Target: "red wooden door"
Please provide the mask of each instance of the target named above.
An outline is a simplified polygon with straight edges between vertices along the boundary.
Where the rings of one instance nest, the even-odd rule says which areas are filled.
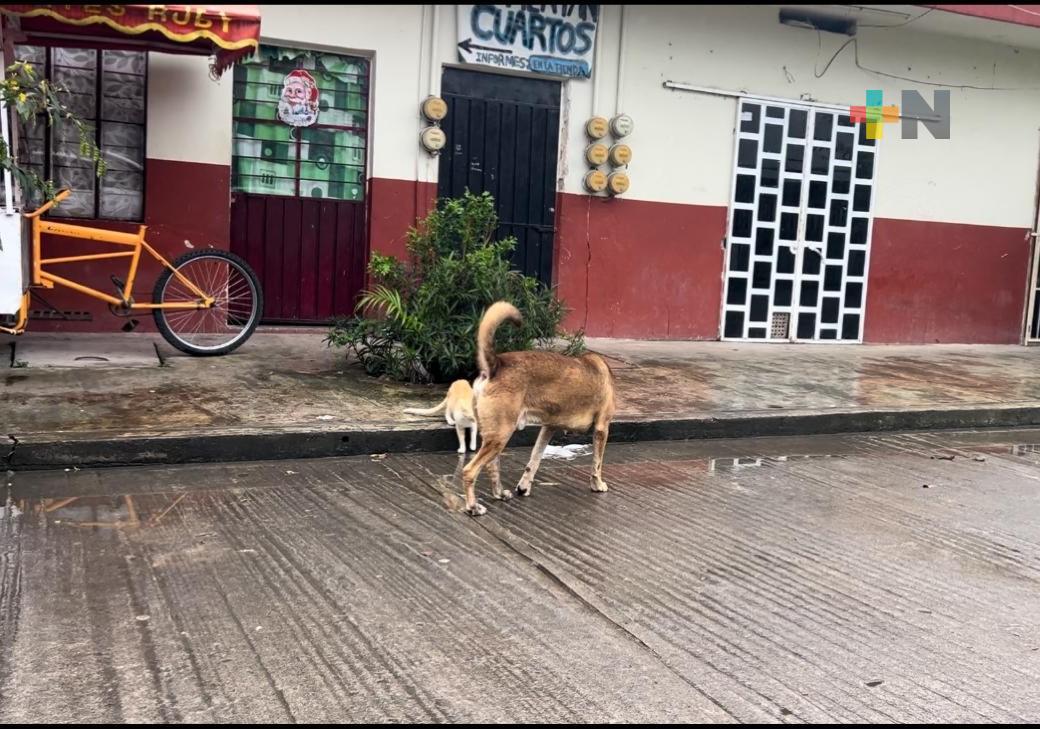
[[[365,208],[364,202],[345,201],[235,193],[232,204],[231,229],[231,250],[242,257],[254,268],[262,285],[264,297],[264,321],[268,323],[325,323],[335,317],[352,314],[356,297],[363,285],[366,261]]]

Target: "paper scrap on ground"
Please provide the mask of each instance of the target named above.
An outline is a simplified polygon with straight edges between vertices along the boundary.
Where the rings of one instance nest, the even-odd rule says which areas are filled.
[[[561,459],[570,460],[579,456],[588,455],[593,451],[590,445],[578,445],[556,446],[550,445],[546,447],[543,457],[551,459]]]

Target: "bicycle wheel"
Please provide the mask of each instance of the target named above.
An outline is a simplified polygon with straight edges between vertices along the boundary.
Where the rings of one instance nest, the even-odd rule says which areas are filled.
[[[200,309],[154,309],[153,314],[160,333],[171,345],[186,353],[199,356],[222,355],[231,352],[247,340],[255,330],[263,309],[262,292],[256,275],[244,260],[228,251],[204,250],[187,253],[173,263],[173,268],[214,300],[212,307]],[[153,296],[153,303],[164,304],[200,301],[198,297],[167,267],[157,279]]]

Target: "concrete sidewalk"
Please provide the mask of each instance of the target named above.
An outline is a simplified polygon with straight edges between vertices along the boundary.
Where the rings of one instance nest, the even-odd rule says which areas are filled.
[[[428,405],[441,399],[444,387],[407,385],[369,377],[323,344],[323,330],[259,333],[238,352],[222,358],[193,358],[177,354],[156,335],[57,335],[30,333],[16,340],[1,340],[0,432],[8,442],[0,457],[11,469],[313,457],[390,452],[452,450],[458,445],[453,431],[440,420],[402,415],[404,407]],[[925,346],[759,345],[710,342],[647,342],[593,339],[588,345],[609,358],[618,380],[619,411],[610,440],[623,441],[1028,425],[1040,424],[1040,350],[1014,346]],[[532,442],[537,429],[530,427],[516,436],[515,446]]]

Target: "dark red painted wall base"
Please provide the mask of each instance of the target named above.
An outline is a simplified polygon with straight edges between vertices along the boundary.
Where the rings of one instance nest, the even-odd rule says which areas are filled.
[[[717,339],[722,288],[723,240],[727,210],[723,207],[666,204],[622,199],[609,200],[562,193],[559,200],[556,278],[561,296],[572,312],[565,323],[572,328],[584,327],[587,335],[647,339]],[[880,218],[874,222],[864,341],[871,343],[1017,343],[1021,341],[1030,249],[1027,229],[898,220]]]
[[[565,323],[571,329],[584,328],[589,336],[689,340],[717,338],[722,291],[723,241],[727,211],[723,206],[681,205],[561,193],[558,197],[555,278],[561,297],[571,311]],[[1030,249],[1028,233],[1025,229],[880,219],[874,225],[864,340],[871,343],[1016,343],[1021,341]],[[148,159],[146,206],[147,240],[172,259],[187,251],[210,245],[226,249],[229,245],[230,208],[229,167]],[[375,252],[404,256],[407,230],[434,206],[437,184],[376,178],[369,187],[369,249]],[[118,331],[125,322],[110,315],[105,305],[72,292],[55,289],[41,292],[57,308],[92,312],[93,322],[30,321],[31,330]],[[112,288],[108,275],[125,275],[123,267],[111,261],[68,265],[69,275],[107,292]],[[68,240],[45,241],[45,254],[60,255],[97,251],[99,244]],[[136,289],[140,298],[149,298],[159,267],[143,264]],[[151,316],[139,316],[141,330],[151,330]],[[135,230],[135,225],[109,224],[112,229]]]
[[[437,184],[384,178],[372,178],[369,185],[370,195],[370,251],[405,258],[406,252],[407,230],[434,207],[437,194]]]
[[[171,261],[187,252],[210,246],[225,249],[229,248],[230,170],[229,166],[147,159],[146,167],[145,225],[149,226],[145,238],[159,253]],[[115,332],[122,328],[126,320],[113,316],[105,303],[70,290],[57,288],[36,290],[49,304],[60,310],[90,312],[93,321],[67,321],[35,320],[29,321],[29,331],[62,331]],[[52,266],[53,272],[107,293],[115,292],[110,275],[126,280],[128,266],[127,259],[114,259]],[[116,249],[108,244],[45,236],[42,243],[43,255],[49,257],[109,252]],[[151,301],[153,286],[162,268],[150,258],[143,256],[136,280],[134,295],[137,300]],[[138,224],[75,220],[68,219],[69,223],[94,225],[113,230],[136,232]],[[154,331],[150,312],[133,316],[140,322],[137,331]],[[39,296],[33,296],[32,309],[48,309]]]
[[[864,341],[874,343],[979,343],[1012,344],[1021,342],[1030,252],[1029,231],[1024,229],[889,219],[880,218],[874,222],[869,273]]]
[[[561,194],[558,201],[556,258],[556,279],[562,299],[571,311],[565,325],[571,328],[584,328],[588,336],[652,339],[714,339],[718,337],[724,236],[727,210],[722,207],[668,204],[624,199],[595,198],[587,195]]]

